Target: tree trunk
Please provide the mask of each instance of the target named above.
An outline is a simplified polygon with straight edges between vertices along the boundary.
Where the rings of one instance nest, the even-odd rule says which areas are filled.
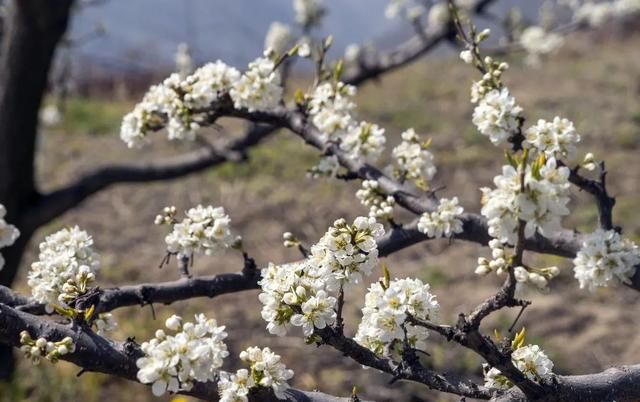
[[[7,221],[16,225],[21,231],[21,237],[15,245],[2,251],[7,263],[0,273],[0,284],[10,286],[14,281],[23,251],[35,228],[25,227],[21,222],[38,195],[35,183],[35,153],[39,111],[47,86],[48,76],[56,47],[66,31],[73,0],[15,0],[10,3],[4,20],[0,66],[0,203],[4,204],[8,212]],[[10,349],[0,350],[0,379],[9,377],[13,366]]]

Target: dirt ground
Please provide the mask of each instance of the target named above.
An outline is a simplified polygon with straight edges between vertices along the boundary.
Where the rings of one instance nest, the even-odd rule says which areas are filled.
[[[138,185],[121,185],[108,189],[38,232],[21,271],[18,289],[27,292],[25,277],[30,263],[36,258],[37,243],[46,235],[66,225],[78,225],[92,233],[103,261],[99,279],[101,287],[177,278],[177,270],[156,268],[163,256],[165,228],[153,226],[154,216],[166,205],[176,205],[179,211],[199,203],[225,206],[238,232],[244,236],[246,249],[260,265],[297,259],[299,254],[281,246],[282,232],[291,231],[310,244],[316,241],[337,217],[351,219],[366,212],[354,195],[357,184],[334,181],[313,181],[305,178],[305,170],[313,164],[318,155],[289,133],[281,132],[251,152],[248,164],[223,166],[176,181]],[[580,35],[539,68],[525,67],[514,58],[506,82],[525,110],[529,123],[558,115],[572,119],[583,138],[581,153],[591,152],[607,161],[611,191],[618,199],[614,218],[628,237],[640,242],[640,218],[637,213],[640,190],[640,164],[637,160],[640,135],[640,37],[615,38]],[[391,148],[397,142],[401,131],[409,127],[433,138],[433,150],[439,170],[433,185],[447,185],[442,196],[458,196],[467,211],[479,211],[479,187],[488,185],[502,162],[501,152],[475,131],[470,118],[469,87],[475,73],[455,58],[422,61],[360,89],[360,115],[387,128]],[[540,344],[554,361],[557,373],[588,373],[613,365],[640,362],[640,316],[634,308],[640,300],[640,293],[619,286],[591,294],[579,290],[568,260],[529,254],[528,259],[560,265],[562,272],[547,295],[531,294],[532,306],[526,310],[521,323],[527,327],[530,342]],[[149,308],[129,308],[115,312],[120,326],[114,337],[120,341],[131,335],[140,341],[150,338],[168,315],[203,312],[228,326],[231,356],[251,345],[271,346],[297,372],[291,385],[346,396],[355,384],[361,396],[390,401],[447,401],[459,399],[430,393],[420,386],[399,383],[388,387],[388,377],[363,369],[327,347],[306,346],[301,336],[274,337],[265,332],[256,291],[211,299],[199,299],[168,306],[154,306],[159,319],[153,321]],[[87,117],[81,113],[61,129],[46,130],[41,135],[39,166],[41,186],[50,190],[90,169],[112,162],[153,160],[187,150],[190,145],[170,144],[159,135],[153,146],[139,151],[128,150],[111,128],[119,126],[116,117],[126,112],[130,105],[95,101]],[[430,283],[443,306],[441,321],[450,322],[496,290],[500,283],[495,277],[479,278],[472,273],[478,256],[487,256],[486,248],[462,242],[433,241],[406,249],[386,259],[394,276],[416,276]],[[33,368],[23,360],[17,382],[0,394],[0,401],[71,401],[128,400],[144,401],[171,400],[171,396],[157,399],[142,385],[90,373],[76,379],[77,367],[64,363]],[[480,378],[481,362],[475,355],[432,336],[428,365],[442,371]],[[596,228],[595,208],[588,198],[574,189],[573,214],[564,224],[584,231]],[[225,255],[197,259],[194,270],[195,275],[239,271],[242,257],[230,251]],[[365,286],[347,295],[346,315],[347,333],[356,333]],[[504,311],[485,324],[487,331],[508,328],[517,311]],[[239,131],[239,122],[229,122],[228,129],[208,133],[213,140],[225,141]],[[113,121],[97,132],[91,128],[92,112],[100,116],[102,125],[106,113]],[[226,368],[235,370],[232,358]]]

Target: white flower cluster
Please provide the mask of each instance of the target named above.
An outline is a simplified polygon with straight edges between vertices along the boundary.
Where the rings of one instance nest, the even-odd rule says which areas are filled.
[[[527,165],[523,186],[520,173],[517,169],[510,165],[503,166],[502,173],[494,178],[495,189],[481,188],[483,205],[481,212],[488,220],[490,235],[504,243],[515,244],[517,237],[518,220],[526,221],[525,234],[529,238],[537,231],[546,236],[553,234],[561,229],[561,217],[569,214],[567,206],[569,199],[568,193],[570,185],[568,181],[569,171],[568,167],[557,167],[555,158],[550,158],[544,163],[541,157],[536,163]]]
[[[323,16],[326,14],[326,9],[322,0],[293,0],[293,6],[295,15],[295,19],[297,23],[304,27],[311,27],[319,25]]]
[[[636,244],[620,235],[614,230],[606,231],[599,229],[594,232],[585,236],[582,242],[582,246],[573,262],[575,276],[578,280],[581,288],[586,288],[592,291],[599,287],[608,286],[615,277],[623,283],[629,283],[631,277],[636,273],[636,268],[640,263],[640,250]]]
[[[378,256],[377,241],[385,232],[383,225],[377,222],[375,218],[369,217],[357,217],[350,226],[344,219],[338,219],[317,244],[311,247],[310,263],[326,274],[326,288],[330,291],[338,290],[340,284],[349,285],[361,283],[363,276],[371,275],[373,268],[378,264]]]
[[[353,112],[356,106],[353,99],[356,93],[356,87],[339,82],[335,84],[330,82],[324,82],[316,87],[310,97],[308,102],[309,112],[313,123],[324,135],[326,141],[330,138],[341,138],[345,136],[347,132],[355,123]]]
[[[230,96],[236,108],[246,108],[250,111],[274,109],[282,99],[283,88],[280,84],[280,73],[276,70],[274,61],[267,57],[260,57],[250,63],[247,70],[244,74],[220,61],[206,64],[184,79],[177,73],[172,74],[159,85],[152,86],[135,109],[124,117],[120,133],[121,139],[130,147],[139,147],[144,144],[148,133],[166,126],[169,139],[194,140],[196,131],[200,126],[199,113],[226,94]]]
[[[516,295],[522,294],[527,289],[532,289],[544,292],[549,291],[548,284],[549,280],[559,275],[559,269],[555,266],[538,269],[528,269],[522,266],[518,266],[514,268],[514,275],[517,282],[516,287]]]
[[[524,145],[526,147],[535,148],[539,153],[543,153],[548,157],[565,157],[571,160],[575,157],[576,149],[576,144],[580,141],[581,137],[576,131],[573,123],[567,119],[556,116],[551,123],[542,119],[538,120],[537,124],[526,130]]]
[[[39,245],[40,252],[38,261],[32,264],[28,276],[28,284],[31,288],[34,299],[41,303],[46,304],[49,312],[53,311],[52,305],[59,305],[66,306],[68,302],[85,293],[88,287],[95,279],[95,274],[99,267],[99,256],[93,249],[93,238],[76,226],[71,228],[66,228],[46,237],[44,242]]]
[[[321,329],[336,322],[336,314],[334,310],[336,298],[328,295],[322,277],[309,262],[305,262],[288,264],[279,266],[272,264],[262,270],[262,277],[260,284],[262,291],[259,295],[259,299],[263,306],[261,313],[262,317],[268,324],[266,328],[269,333],[279,336],[284,336],[292,325],[303,327],[304,336],[310,336],[313,332],[315,327]]]
[[[6,209],[4,205],[0,204],[0,249],[6,247],[13,245],[13,244],[19,236],[20,234],[19,230],[13,225],[6,222],[4,218],[6,214]],[[5,261],[1,253],[0,256],[0,270],[4,267]]]
[[[340,148],[348,152],[351,157],[356,160],[361,159],[368,162],[376,162],[383,152],[386,144],[385,130],[377,125],[363,121],[356,125],[350,127],[346,135],[342,140],[340,144]]]
[[[520,266],[514,268],[514,274],[516,281],[516,295],[521,295],[525,290],[530,289],[536,290],[544,292],[548,291],[548,281],[559,275],[559,269],[554,266],[537,269]],[[492,258],[490,259],[483,257],[478,258],[478,265],[474,273],[481,275],[486,275],[494,271],[499,276],[504,275],[508,270],[511,258],[506,249],[508,246],[497,239],[492,239],[489,243],[492,253]]]
[[[239,370],[234,374],[226,373],[222,372],[218,384],[219,392],[221,397],[220,402],[248,402],[248,397],[249,389],[258,386],[273,389],[275,396],[279,399],[286,399],[285,391],[289,388],[288,380],[292,378],[294,374],[293,370],[287,368],[281,361],[281,357],[271,351],[268,347],[261,349],[257,347],[251,347],[240,353],[240,358],[250,366],[250,370],[244,369]]]
[[[475,271],[476,274],[481,275],[486,275],[495,271],[498,275],[502,275],[507,272],[509,257],[506,252],[505,245],[497,239],[492,239],[488,244],[492,252],[492,260],[482,257],[478,257],[478,265]]]
[[[317,86],[308,98],[308,110],[312,123],[322,132],[324,142],[330,139],[339,141],[341,149],[345,151],[354,159],[369,162],[375,162],[383,152],[386,144],[385,130],[374,124],[363,121],[358,122],[354,115],[355,104],[353,98],[356,92],[355,87],[341,82],[324,82]]]
[[[173,221],[173,230],[165,238],[168,252],[175,253],[180,257],[192,258],[194,254],[211,255],[233,246],[237,242],[237,238],[232,235],[230,227],[231,221],[223,207],[199,206],[190,209],[185,213],[186,217],[181,222]],[[157,224],[164,223],[175,214],[175,208],[165,208],[165,213],[169,213],[169,217],[159,215],[156,219]]]
[[[539,64],[540,56],[554,52],[562,46],[564,42],[564,40],[560,34],[550,32],[539,26],[529,26],[522,31],[519,38],[519,43],[528,54],[527,59],[527,63],[535,65]]]
[[[517,349],[512,353],[511,358],[514,365],[529,379],[538,383],[549,378],[552,374],[554,364],[547,356],[541,348],[537,345],[527,345]],[[484,364],[485,375],[484,373],[485,383],[486,388],[510,389],[513,385],[497,368],[489,368],[489,366]]]
[[[480,133],[488,137],[494,145],[499,145],[505,143],[514,133],[518,126],[518,120],[522,112],[522,108],[516,104],[515,98],[511,95],[506,87],[501,89],[493,89],[481,95],[476,94],[472,94],[472,101],[480,96],[478,104],[475,108],[473,113],[472,122],[478,129]]]
[[[176,73],[171,75],[160,84],[151,87],[144,96],[141,102],[136,105],[133,111],[126,115],[123,120],[120,133],[121,139],[130,147],[140,147],[145,143],[147,134],[151,131],[161,128],[163,116],[168,121],[166,125],[169,139],[193,139],[200,124],[194,119],[192,111],[209,106],[212,102],[216,101],[221,93],[227,92],[240,77],[240,72],[220,61],[213,63],[209,63],[198,69],[193,74],[183,79]]]
[[[364,180],[362,183],[362,188],[356,192],[356,196],[361,202],[365,206],[370,208],[369,212],[369,216],[378,219],[391,219],[393,214],[393,210],[395,203],[395,199],[393,196],[384,194],[379,188],[379,183],[375,180]]]
[[[416,182],[419,187],[427,187],[427,183],[432,179],[436,172],[433,155],[428,149],[428,143],[421,142],[413,127],[401,134],[402,142],[392,150],[392,155],[405,177]]]
[[[147,342],[142,343],[141,348],[145,356],[137,360],[136,364],[138,368],[137,378],[141,383],[152,384],[153,395],[160,396],[167,392],[177,392],[181,390],[190,390],[193,386],[195,381],[202,382],[213,381],[228,354],[227,347],[223,340],[227,337],[224,326],[218,326],[216,320],[207,318],[199,313],[195,318],[195,323],[189,322],[183,323],[182,318],[175,315],[166,320],[165,326],[170,330],[177,332],[173,335],[167,335],[163,329],[157,330],[154,338]]]
[[[347,224],[343,219],[337,220],[324,236],[311,249],[311,254],[308,259],[302,262],[278,266],[273,264],[262,270],[261,289],[259,299],[263,305],[262,314],[263,319],[268,322],[267,328],[270,333],[281,336],[285,335],[291,326],[301,327],[305,336],[313,335],[314,328],[322,329],[336,321],[336,298],[330,295],[342,287],[362,282],[363,276],[370,275],[378,260],[377,239],[384,234],[384,227],[373,218],[357,217],[352,225]]]
[[[417,279],[396,279],[384,284],[385,280],[381,277],[380,281],[371,285],[365,298],[365,306],[362,310],[363,318],[354,339],[361,345],[380,355],[390,355],[404,349],[405,342],[412,348],[425,351],[426,345],[425,341],[429,335],[428,330],[406,322],[408,314],[418,319],[432,321],[436,319],[439,311],[439,305],[434,295],[429,292],[430,286]]]
[[[265,38],[265,42],[264,46],[266,51],[269,53],[273,52],[277,56],[282,56],[288,49],[293,38],[291,28],[287,25],[276,21],[271,24]]]
[[[55,364],[62,356],[75,351],[75,346],[72,339],[66,336],[63,340],[56,342],[49,341],[45,338],[39,338],[35,340],[31,337],[27,330],[20,332],[21,351],[36,365],[39,365],[42,359],[45,358]]]
[[[430,213],[426,212],[422,214],[418,222],[417,227],[420,232],[424,233],[433,238],[450,237],[457,233],[461,233],[463,229],[463,223],[459,218],[464,211],[463,207],[459,206],[459,202],[457,196],[451,199],[441,198],[436,211]]]
[[[282,98],[283,92],[280,73],[276,68],[273,60],[265,56],[265,57],[258,58],[249,64],[248,69],[232,87],[229,92],[236,108],[246,108],[249,112],[269,110],[277,107]]]

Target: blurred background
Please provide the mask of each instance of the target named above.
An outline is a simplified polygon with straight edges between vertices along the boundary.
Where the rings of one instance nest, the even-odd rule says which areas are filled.
[[[76,4],[65,39],[58,47],[42,111],[53,104],[55,111],[42,112],[37,139],[36,178],[42,191],[55,189],[95,167],[121,162],[156,161],[194,149],[196,145],[158,140],[142,150],[128,150],[118,135],[120,122],[150,86],[175,70],[175,51],[182,42],[189,46],[195,67],[218,58],[241,69],[262,52],[265,36],[273,20],[294,25],[291,0],[106,0]],[[100,193],[38,230],[29,244],[13,287],[27,295],[26,277],[29,265],[37,259],[37,244],[48,234],[66,225],[78,225],[92,234],[103,261],[99,282],[102,287],[178,278],[177,270],[157,268],[164,255],[165,228],[152,225],[155,216],[165,205],[175,205],[179,211],[198,204],[224,205],[247,250],[260,266],[299,259],[297,252],[282,247],[282,232],[291,231],[308,244],[314,244],[336,218],[351,218],[368,213],[354,196],[358,183],[307,179],[304,172],[317,161],[318,153],[284,130],[251,150],[247,163],[230,163],[176,180],[148,184],[118,185]],[[615,22],[566,34],[564,46],[538,64],[525,63],[521,52],[503,56],[512,65],[504,79],[531,122],[560,115],[573,121],[582,138],[581,154],[590,151],[607,162],[611,193],[617,197],[614,219],[631,239],[640,243],[640,165],[636,159],[640,145],[640,21],[636,18],[622,28]],[[478,74],[459,60],[455,47],[446,42],[415,63],[360,86],[357,99],[359,116],[386,128],[389,150],[399,142],[399,133],[410,127],[432,139],[438,172],[433,186],[445,186],[442,196],[458,196],[467,211],[480,211],[480,187],[489,185],[502,164],[502,155],[472,126],[469,87]],[[296,373],[291,385],[346,396],[357,385],[361,397],[385,401],[451,401],[459,399],[431,393],[422,387],[401,383],[388,385],[388,377],[360,367],[329,348],[308,346],[300,336],[272,337],[264,329],[256,291],[191,301],[156,307],[157,321],[148,307],[116,310],[119,327],[113,338],[123,340],[132,335],[139,341],[148,340],[170,314],[189,316],[200,311],[227,325],[231,357],[251,345],[271,346]],[[577,288],[570,260],[538,255],[539,261],[560,266],[562,272],[548,295],[530,294],[533,304],[522,317],[530,342],[540,344],[554,361],[557,373],[580,374],[640,361],[639,317],[634,308],[640,300],[638,292],[617,286],[590,294]],[[480,279],[473,273],[478,256],[487,256],[487,250],[475,244],[442,240],[422,243],[395,254],[386,260],[394,276],[414,276],[430,283],[443,307],[442,321],[453,322],[459,311],[467,311],[496,290],[501,282],[492,276]],[[21,358],[13,381],[0,384],[0,401],[60,402],[113,400],[170,401],[172,397],[155,398],[145,386],[89,372],[76,379],[78,368],[66,363],[36,367]],[[313,36],[334,35],[333,57],[340,57],[350,43],[373,43],[379,51],[391,50],[414,34],[408,21],[384,18],[388,0],[326,0],[328,14]],[[481,358],[433,335],[426,365],[439,370],[482,379]],[[596,210],[589,198],[573,189],[573,212],[563,226],[589,232],[597,226]],[[194,275],[239,271],[242,256],[232,253],[195,260]],[[500,17],[516,6],[526,20],[538,21],[543,1],[495,1],[489,11]],[[355,334],[366,287],[347,295],[346,320],[348,334]],[[224,142],[242,135],[246,127],[241,121],[223,121],[224,130],[205,131],[214,141]],[[305,87],[312,81],[310,66],[300,65],[292,70],[290,88]],[[503,311],[486,328],[508,328],[517,311]],[[477,26],[501,29],[495,19],[479,16]],[[227,369],[238,363],[230,357]]]

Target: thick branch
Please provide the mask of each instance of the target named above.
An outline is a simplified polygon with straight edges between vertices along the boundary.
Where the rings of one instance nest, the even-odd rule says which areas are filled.
[[[74,352],[63,356],[63,360],[73,363],[80,367],[85,371],[102,373],[136,381],[137,368],[136,360],[143,355],[138,345],[130,340],[124,343],[118,343],[102,337],[90,331],[78,327],[74,328],[22,312],[0,303],[0,342],[17,347],[20,347],[19,334],[26,329],[33,338],[43,337],[49,340],[58,341],[68,336],[72,338],[76,347]],[[350,398],[340,398],[317,392],[307,392],[291,388],[287,393],[286,401],[295,402],[348,402]],[[183,393],[208,401],[218,401],[217,387],[215,383],[197,383],[191,391]],[[279,400],[270,392],[261,392],[250,396],[250,402],[275,402]]]
[[[612,214],[616,199],[608,194],[606,183],[606,177],[607,173],[604,162],[600,162],[599,171],[599,176],[598,181],[586,178],[578,173],[579,168],[571,169],[570,174],[569,181],[581,189],[587,192],[593,196],[597,205],[600,227],[604,230],[609,230],[614,229]]]
[[[549,393],[536,401],[545,402],[607,402],[611,401],[622,402],[635,402],[640,400],[640,365],[630,365],[610,368],[600,373],[570,376],[555,376],[557,383],[553,384]],[[532,402],[519,390],[514,388],[506,393],[493,399],[492,402]]]
[[[68,186],[39,197],[35,205],[22,215],[23,226],[36,228],[74,207],[95,193],[113,184],[156,181],[176,178],[204,170],[228,161],[232,161],[244,158],[248,149],[256,145],[275,131],[275,127],[260,125],[254,125],[245,136],[233,142],[223,150],[217,150],[207,147],[163,162],[133,165],[117,165],[100,168],[93,172],[87,174]]]
[[[330,327],[326,327],[322,330],[316,329],[316,333],[321,337],[323,342],[331,346],[362,365],[376,369],[394,376],[394,380],[406,380],[420,383],[436,390],[457,395],[481,399],[489,399],[490,395],[488,390],[473,383],[423,368],[417,361],[416,364],[396,366],[391,360],[381,357]]]

